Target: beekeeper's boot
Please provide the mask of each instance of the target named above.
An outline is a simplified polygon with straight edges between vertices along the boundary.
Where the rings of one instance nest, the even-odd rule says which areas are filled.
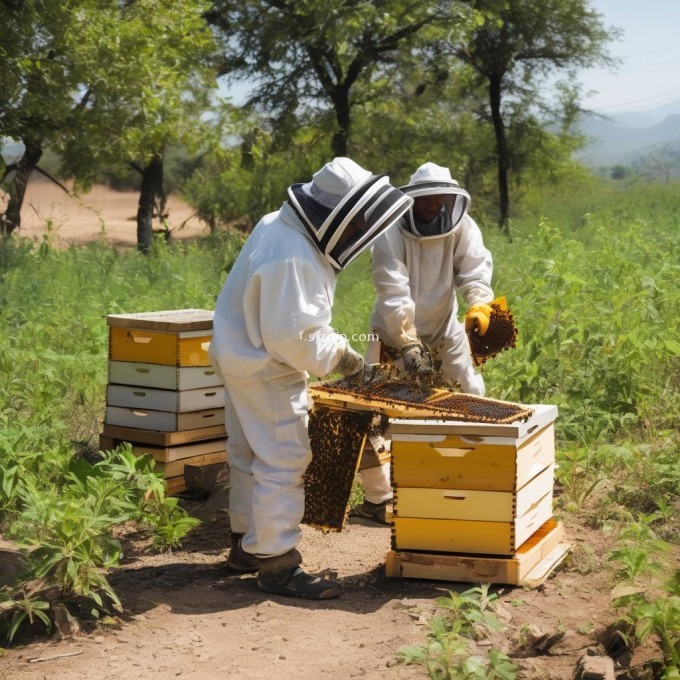
[[[227,562],[228,567],[236,571],[244,573],[253,573],[258,571],[260,566],[258,558],[251,554],[246,552],[242,547],[241,542],[244,534],[236,533],[232,533],[231,538],[231,547]]]
[[[315,575],[308,574],[300,568],[301,556],[298,550],[294,549],[284,554],[274,557],[260,559],[260,568],[257,583],[258,589],[264,592],[305,599],[316,600],[331,599],[339,596],[341,591],[338,583]]]
[[[373,503],[366,500],[354,509],[352,514],[372,521],[378,524],[386,525],[390,525],[392,520],[392,501],[388,500],[378,503]]]

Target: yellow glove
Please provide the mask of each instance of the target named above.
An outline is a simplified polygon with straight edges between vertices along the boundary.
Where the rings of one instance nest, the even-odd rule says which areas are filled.
[[[492,311],[491,305],[484,303],[478,303],[469,307],[465,315],[465,330],[467,331],[476,330],[480,335],[484,335],[488,328]]]

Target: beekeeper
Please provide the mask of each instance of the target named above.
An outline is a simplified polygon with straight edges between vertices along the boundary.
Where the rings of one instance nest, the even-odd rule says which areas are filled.
[[[418,168],[402,191],[415,200],[412,207],[400,220],[397,228],[385,232],[373,245],[373,275],[377,296],[371,320],[372,327],[379,340],[369,342],[366,358],[369,363],[383,362],[394,364],[407,373],[415,376],[431,372],[435,362],[441,362],[441,373],[446,382],[466,393],[483,396],[485,389],[483,378],[473,367],[466,329],[471,328],[483,335],[488,327],[494,295],[491,285],[493,257],[484,245],[480,228],[468,214],[471,197],[452,177],[448,168],[428,162]],[[389,466],[383,454],[377,464],[362,470],[361,475],[366,501],[358,510],[359,514],[383,521],[392,493],[389,478]],[[462,296],[467,308],[464,323],[459,322],[457,292]],[[373,447],[388,448],[389,442],[378,437]]]
[[[232,544],[227,564],[240,572],[258,572],[257,586],[261,591],[311,599],[335,598],[340,592],[338,583],[302,571],[302,556],[296,547],[301,539],[300,523],[304,512],[303,475],[311,457],[308,429],[307,374],[322,377],[336,372],[348,377],[362,372],[365,361],[330,324],[337,274],[411,207],[412,200],[391,185],[385,175],[373,175],[348,158],[337,157],[315,173],[311,182],[292,185],[281,209],[265,216],[256,226],[239,255],[216,302],[210,357],[225,386],[227,444],[230,468],[230,513]]]

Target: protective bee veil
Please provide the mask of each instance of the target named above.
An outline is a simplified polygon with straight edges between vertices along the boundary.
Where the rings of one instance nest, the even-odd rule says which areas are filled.
[[[363,251],[382,233],[406,213],[413,200],[391,185],[386,175],[372,175],[348,158],[336,158],[315,174],[312,182],[292,185],[288,190],[289,202],[314,242],[334,268],[341,270]]]
[[[419,218],[415,207],[411,209],[406,217],[406,224],[408,231],[419,237],[438,237],[450,232],[461,222],[469,210],[471,202],[471,196],[452,178],[448,169],[433,163],[424,163],[412,176],[409,184],[399,188],[402,192],[414,199],[438,196],[441,200],[441,205],[437,213],[430,219]]]

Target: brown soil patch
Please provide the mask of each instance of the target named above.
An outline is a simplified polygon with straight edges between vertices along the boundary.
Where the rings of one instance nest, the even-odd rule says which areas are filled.
[[[39,640],[6,651],[0,663],[3,677],[30,680],[87,678],[120,679],[189,677],[198,680],[292,678],[299,680],[366,678],[370,680],[426,678],[424,668],[397,664],[394,654],[403,646],[425,643],[428,621],[437,612],[436,599],[452,590],[463,591],[474,584],[386,578],[383,573],[384,558],[390,547],[390,527],[373,525],[360,518],[350,518],[343,531],[326,534],[304,525],[301,547],[305,569],[338,578],[344,587],[341,598],[317,604],[259,593],[253,576],[233,574],[225,565],[229,542],[228,515],[219,510],[190,536],[182,550],[158,556],[150,552],[148,536],[127,533],[125,564],[110,577],[127,611],[120,628],[101,626],[63,640]],[[570,558],[542,585],[535,589],[506,586],[494,588],[500,595],[499,614],[507,626],[503,633],[494,635],[491,644],[512,655],[524,678],[571,679],[578,660],[589,647],[601,650],[597,637],[616,617],[610,606],[610,581],[601,561],[607,546],[601,533],[573,524],[566,528],[574,549]],[[521,645],[530,624],[546,634],[564,633],[557,644],[540,654]],[[488,652],[490,642],[480,641],[479,653]],[[201,515],[201,508],[194,503],[193,513]]]
[[[119,247],[133,247],[136,243],[136,216],[139,194],[132,191],[121,192],[101,185],[94,186],[91,191],[78,197],[68,195],[51,181],[34,180],[29,183],[21,213],[22,223],[18,235],[23,238],[41,241],[46,237],[58,245],[74,244],[79,245],[101,238]],[[207,225],[195,216],[193,210],[178,197],[172,196],[168,199],[169,223],[172,239],[188,239],[206,235],[208,231]],[[161,228],[160,222],[155,222],[154,228]]]

